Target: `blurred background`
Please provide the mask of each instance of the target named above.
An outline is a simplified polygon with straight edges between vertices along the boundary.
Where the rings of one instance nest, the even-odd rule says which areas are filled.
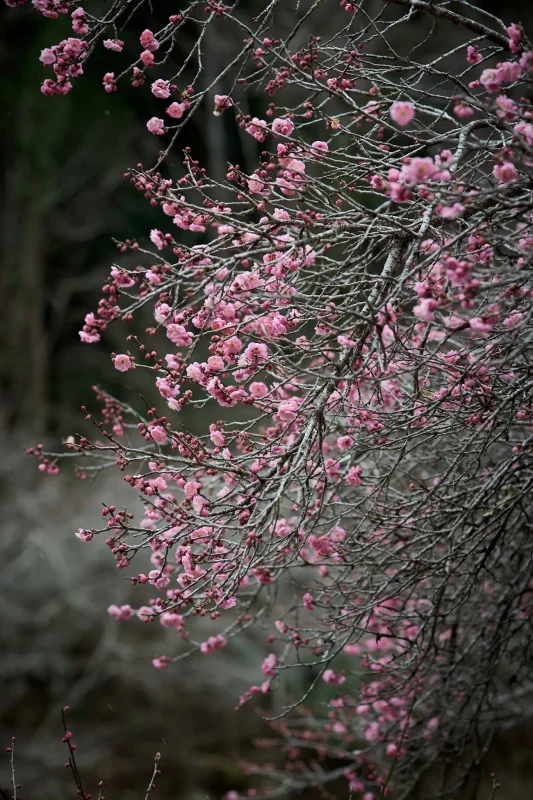
[[[158,796],[167,800],[222,797],[225,791],[249,786],[239,761],[253,757],[253,738],[266,732],[260,714],[254,710],[233,711],[239,694],[258,679],[258,667],[267,650],[264,635],[250,634],[214,657],[187,660],[169,671],[154,671],[150,661],[155,653],[172,652],[171,633],[159,627],[115,623],[105,612],[110,603],[140,603],[101,546],[82,546],[72,532],[96,524],[101,502],[131,503],[131,492],[117,475],[107,474],[90,483],[77,483],[65,468],[57,477],[42,477],[23,449],[40,441],[52,447],[71,432],[85,432],[81,404],[92,402],[92,385],[101,384],[130,402],[153,391],[142,370],[128,373],[128,385],[118,381],[108,353],[124,351],[124,331],[111,325],[98,345],[81,345],[78,335],[86,313],[96,307],[103,281],[118,256],[112,238],[145,237],[162,219],[123,178],[127,166],[154,163],[161,142],[146,132],[145,121],[157,111],[150,92],[125,88],[109,96],[102,89],[103,62],[95,55],[86,74],[67,97],[44,98],[38,88],[46,75],[38,59],[41,50],[69,35],[68,19],[50,23],[27,7],[11,9],[0,7],[0,56],[3,170],[1,188],[0,333],[0,746],[17,736],[17,767],[22,799],[57,800],[75,795],[71,780],[65,771],[60,708],[69,703],[80,765],[93,792],[99,778],[108,784],[107,797],[122,800],[144,797],[155,751],[161,751],[163,773]],[[179,148],[194,143],[194,153],[214,176],[223,177],[227,160],[251,167],[257,154],[256,143],[239,130],[229,115],[224,115],[224,137],[210,125],[211,108],[188,125]],[[533,727],[528,724],[497,737],[484,771],[494,771],[502,783],[502,800],[524,800],[533,784]],[[519,20],[532,35],[533,7],[522,0],[485,0],[472,5],[502,16],[507,23]],[[263,117],[269,97],[247,94],[245,110]],[[217,42],[207,67],[215,75],[224,57],[224,43]],[[154,11],[162,21],[178,11],[181,4],[162,1]],[[325,0],[323,36],[331,14],[341,13],[337,0]],[[240,5],[252,16],[266,4],[261,0],[248,0]],[[0,766],[0,787],[9,784],[7,759]],[[126,41],[124,60],[138,49],[135,36]],[[414,14],[411,22],[416,39],[424,20]],[[179,170],[179,149],[167,168]],[[137,29],[146,27],[140,14]]]

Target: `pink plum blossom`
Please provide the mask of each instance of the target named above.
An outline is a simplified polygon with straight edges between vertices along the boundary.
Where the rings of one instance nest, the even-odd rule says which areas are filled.
[[[106,39],[103,43],[105,48],[112,51],[117,52],[121,52],[124,46],[124,42],[118,39]]]
[[[512,24],[507,28],[507,32],[509,36],[509,46],[512,53],[517,53],[520,51],[521,31],[518,25],[514,23],[510,23]]]
[[[153,134],[158,135],[162,135],[165,133],[164,120],[156,117],[152,117],[147,123],[146,128]]]
[[[290,118],[276,118],[272,123],[272,132],[275,134],[279,134],[288,137],[290,137],[294,130],[294,124]]]
[[[412,120],[414,119],[415,113],[414,107],[412,103],[407,101],[396,101],[391,107],[390,112],[391,120],[401,127],[405,127],[409,125]]]
[[[159,43],[150,29],[145,29],[140,37],[140,42],[142,46],[145,50],[152,51],[156,51],[159,47]]]
[[[160,445],[164,445],[167,440],[167,436],[165,431],[163,427],[159,425],[153,425],[150,429],[150,434],[152,438],[156,443]]]
[[[517,178],[518,176],[518,171],[513,163],[504,161],[502,164],[498,164],[494,166],[493,173],[494,175],[500,183],[507,183]]]
[[[230,98],[226,95],[215,95],[214,100],[214,105],[213,116],[219,116],[226,110],[231,107],[232,103]]]
[[[332,685],[342,685],[346,680],[345,676],[337,674],[333,669],[326,669],[322,675],[322,678],[325,683]]]
[[[153,54],[150,50],[145,50],[140,54],[140,59],[144,66],[149,68],[153,65],[155,58]]]
[[[258,141],[261,142],[265,141],[268,130],[267,123],[263,120],[262,120],[254,116],[250,123],[246,126],[245,130],[251,135]]]
[[[167,99],[170,95],[170,82],[162,79],[158,79],[152,83],[151,90],[152,94],[156,97],[162,99]]]
[[[313,142],[311,146],[311,152],[314,158],[318,159],[329,151],[329,147],[327,143],[323,141],[318,140]]]
[[[123,354],[118,354],[113,359],[113,363],[115,367],[118,371],[124,372],[132,369],[136,366],[130,356]]]
[[[53,64],[56,60],[56,56],[54,52],[51,48],[46,48],[42,50],[40,57],[40,61],[46,66]]]
[[[350,468],[349,472],[347,474],[345,479],[347,483],[353,486],[361,486],[361,475],[363,471],[360,466],[355,466]]]
[[[437,308],[437,302],[432,298],[421,298],[417,306],[413,309],[413,313],[420,319],[426,322],[431,322],[435,320],[434,310]]]

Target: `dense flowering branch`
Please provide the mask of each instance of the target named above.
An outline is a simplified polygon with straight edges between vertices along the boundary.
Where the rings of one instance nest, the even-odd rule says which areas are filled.
[[[113,617],[174,627],[186,646],[153,661],[161,669],[196,650],[208,655],[250,625],[267,624],[272,651],[262,665],[262,677],[240,700],[274,690],[285,670],[304,669],[310,686],[275,722],[286,747],[286,765],[272,783],[273,796],[345,777],[353,795],[368,800],[386,795],[394,782],[406,798],[415,780],[443,751],[454,756],[485,741],[512,686],[531,688],[531,605],[533,598],[531,527],[532,390],[533,114],[529,100],[533,54],[518,24],[506,28],[487,14],[481,21],[434,4],[413,0],[353,3],[302,2],[289,11],[272,1],[253,19],[237,6],[206,1],[191,3],[157,30],[143,29],[134,62],[103,77],[105,91],[117,91],[126,79],[139,89],[149,78],[155,103],[166,108],[146,121],[148,130],[166,142],[155,167],[130,169],[130,181],[161,213],[161,226],[150,233],[151,246],[132,240],[118,244],[130,261],[113,266],[96,313],[88,313],[80,338],[91,344],[113,322],[128,324],[141,307],[153,308],[154,322],[143,339],[131,333],[123,352],[112,356],[116,370],[150,369],[163,406],[142,413],[99,389],[102,418],[86,413],[97,429],[96,437],[67,440],[83,476],[116,465],[144,501],[144,519],[110,505],[104,508],[105,525],[77,532],[83,542],[104,535],[120,569],[133,569],[132,582],[154,587],[150,605],[110,607]],[[43,84],[45,94],[66,93],[97,45],[121,53],[120,24],[132,24],[130,6],[118,1],[100,18],[70,3],[33,2],[47,17],[72,12],[75,37],[43,51],[41,59],[56,75]],[[211,177],[187,147],[179,178],[164,177],[163,164],[185,123],[209,102],[215,127],[226,114],[259,148],[256,168],[228,165],[225,181]],[[416,27],[420,42],[403,43],[413,10],[424,11],[439,26],[458,31],[450,49],[424,46],[428,31]],[[208,34],[224,42],[226,63],[218,76],[205,78]],[[246,92],[264,90],[270,101],[264,119],[243,111]],[[197,642],[188,628],[192,617],[220,620],[219,633]],[[189,405],[202,410],[206,428],[199,436],[184,429],[179,413]],[[320,682],[332,688],[326,711],[312,714],[307,704]],[[194,41],[177,72],[171,74],[172,53],[193,29]],[[442,791],[459,787],[470,764],[465,758]],[[34,449],[43,471],[54,472],[57,458]],[[314,768],[316,757],[333,767]]]

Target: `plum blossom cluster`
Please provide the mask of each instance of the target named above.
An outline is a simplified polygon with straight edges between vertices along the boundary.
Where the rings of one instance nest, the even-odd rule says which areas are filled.
[[[102,414],[85,411],[96,437],[68,440],[69,455],[83,455],[83,473],[117,467],[144,505],[142,515],[106,505],[101,526],[77,531],[82,543],[104,539],[118,567],[153,594],[144,606],[110,606],[113,618],[175,629],[175,648],[154,658],[154,668],[167,669],[194,651],[213,659],[249,626],[266,626],[269,653],[239,703],[275,692],[285,671],[303,669],[310,686],[279,719],[275,728],[286,742],[283,765],[268,772],[269,785],[286,795],[342,777],[356,800],[378,800],[396,789],[407,798],[421,770],[445,751],[453,762],[450,783],[458,786],[472,762],[467,756],[485,741],[513,690],[531,688],[533,567],[530,553],[533,433],[533,112],[524,87],[530,83],[533,51],[519,25],[495,28],[431,3],[416,3],[444,32],[461,28],[465,44],[453,51],[458,75],[447,75],[452,56],[432,48],[430,67],[421,59],[395,63],[402,76],[401,92],[389,78],[398,38],[411,23],[408,0],[340,4],[324,44],[318,35],[322,3],[303,3],[317,26],[304,47],[292,29],[261,15],[253,22],[223,4],[191,4],[189,17],[202,19],[195,86],[185,85],[179,75],[157,74],[156,54],[173,46],[187,11],[159,30],[141,32],[139,58],[127,74],[140,85],[151,68],[151,96],[183,125],[201,107],[214,127],[223,113],[258,154],[255,164],[224,166],[225,180],[213,179],[187,146],[179,175],[169,179],[161,166],[129,170],[130,184],[161,212],[159,227],[118,245],[129,261],[112,267],[96,311],[88,314],[79,336],[95,344],[110,324],[124,325],[124,351],[110,355],[117,373],[149,369],[161,402],[144,413],[99,390]],[[210,25],[217,37],[234,26],[239,32],[212,101],[213,81],[202,73],[202,41]],[[244,94],[258,88],[268,96],[266,119],[244,112]],[[141,305],[154,317],[142,338],[126,329]],[[329,692],[319,713],[302,704],[318,687]],[[156,115],[147,122],[148,131],[164,138],[173,126]],[[203,433],[186,431],[187,410],[202,412]],[[53,472],[56,458],[36,449],[41,469]],[[204,639],[196,639],[197,617],[211,621]],[[112,73],[105,87],[119,85]]]
[[[84,40],[72,36],[56,45],[42,50],[39,60],[47,67],[51,67],[55,75],[55,81],[50,78],[46,78],[40,90],[46,95],[65,95],[72,89],[71,79],[83,75],[83,68],[82,64],[88,49],[88,43]]]

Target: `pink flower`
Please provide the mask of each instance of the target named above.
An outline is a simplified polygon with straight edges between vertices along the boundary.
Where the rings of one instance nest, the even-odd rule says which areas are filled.
[[[345,541],[346,537],[346,532],[343,528],[339,526],[334,526],[329,535],[329,539],[333,542],[340,542]]]
[[[148,576],[150,584],[154,586],[158,589],[162,589],[170,582],[170,578],[166,575],[161,573],[161,569],[155,569],[150,571]]]
[[[194,509],[197,514],[202,514],[203,508],[209,503],[205,498],[198,494],[196,494],[192,499],[192,505]]]
[[[125,604],[120,607],[114,604],[109,606],[107,610],[109,615],[118,620],[126,620],[131,618],[134,614],[133,610],[129,604]]]
[[[533,51],[524,51],[521,55],[519,63],[523,71],[528,71],[533,64]]]
[[[165,431],[163,427],[159,425],[155,425],[150,428],[150,434],[152,438],[156,443],[160,445],[164,445],[167,440],[167,436]]]
[[[200,647],[201,653],[208,654],[215,649],[220,649],[225,647],[227,643],[226,638],[222,635],[219,634],[218,636],[209,637],[209,639],[201,644]]]
[[[264,142],[268,132],[267,123],[263,120],[253,117],[250,123],[246,126],[245,130],[251,135],[259,142]]]
[[[360,477],[363,471],[360,466],[354,466],[356,467],[351,467],[345,479],[348,484],[354,486],[361,486],[361,479]]]
[[[66,40],[66,42],[62,42],[64,52],[69,58],[74,59],[78,58],[86,48],[87,44],[81,40],[73,37],[71,37]]]
[[[298,402],[292,398],[280,402],[278,409],[274,417],[276,419],[285,422],[292,422],[296,417],[296,413],[298,409]]]
[[[477,45],[469,45],[467,49],[467,61],[472,64],[475,64],[482,60],[482,56],[478,51],[479,49]]]
[[[56,60],[56,56],[53,50],[49,48],[46,48],[42,50],[39,60],[46,66],[53,64]]]
[[[214,99],[215,105],[213,113],[214,116],[220,116],[226,109],[230,107],[232,103],[230,98],[226,95],[215,95]]]
[[[400,174],[400,181],[405,185],[412,185],[425,182],[431,179],[431,178],[437,170],[432,158],[428,157],[420,158],[412,158],[409,164],[404,165]]]
[[[155,668],[160,669],[166,669],[168,666],[171,660],[168,656],[162,656],[152,659],[152,664]]]
[[[353,443],[352,436],[347,435],[337,438],[336,444],[339,449],[344,450],[349,449]]]
[[[432,322],[435,318],[433,311],[437,306],[437,302],[432,298],[422,298],[413,310],[414,315],[425,322]]]
[[[186,329],[183,325],[177,324],[171,324],[167,326],[166,333],[168,338],[176,345],[182,347],[187,347],[191,345],[193,340],[193,336]]]
[[[519,122],[513,129],[515,134],[524,140],[529,146],[533,146],[533,124],[531,123]]]
[[[487,69],[482,72],[479,80],[482,85],[490,92],[498,91],[501,85],[502,81],[502,76],[499,70],[495,69]]]
[[[152,52],[157,50],[159,47],[159,42],[155,38],[153,33],[149,29],[145,29],[140,37],[140,43],[144,49]]]
[[[262,671],[264,675],[269,676],[275,676],[276,672],[277,659],[275,654],[271,653],[264,659],[262,666]]]
[[[492,331],[493,325],[485,321],[479,317],[474,317],[469,322],[470,326],[475,332],[484,334],[488,334]]]
[[[515,327],[520,324],[520,323],[524,317],[524,314],[520,312],[514,312],[508,316],[504,321],[505,326],[509,329],[513,329]]]
[[[345,682],[345,676],[339,675],[336,674],[333,669],[326,669],[322,676],[323,681],[328,684],[333,685],[340,685]]]
[[[446,220],[453,220],[460,216],[464,212],[465,208],[462,204],[457,202],[450,206],[440,205],[436,207],[436,212]]]
[[[193,362],[187,366],[186,373],[188,378],[198,383],[204,382],[205,378],[205,374],[201,366],[198,362]]]
[[[111,269],[111,276],[115,285],[121,288],[128,288],[136,284],[136,280],[129,275],[126,271],[118,269],[115,265]]]
[[[147,270],[145,273],[145,277],[147,281],[153,285],[158,285],[162,282],[162,278],[160,274],[151,270]]]
[[[51,96],[57,93],[58,89],[58,84],[49,78],[46,78],[40,88],[41,93],[42,93],[46,96]]]
[[[515,53],[519,52],[520,48],[521,35],[521,31],[519,27],[516,23],[511,23],[511,25],[507,28],[507,32],[509,36],[509,47],[511,52]]]
[[[93,538],[93,533],[89,531],[79,528],[75,534],[75,536],[79,539],[84,542],[90,542]]]
[[[290,214],[283,209],[275,208],[273,214],[274,219],[280,222],[286,222],[290,221]]]
[[[454,114],[460,119],[465,119],[470,117],[474,115],[474,110],[469,106],[465,103],[460,101],[454,105],[453,110]]]
[[[81,35],[86,34],[89,30],[87,23],[87,18],[85,12],[81,7],[76,8],[71,15],[72,21],[72,27],[73,31]],[[38,5],[35,2],[34,5]]]
[[[520,63],[514,62],[504,62],[499,64],[498,65],[498,73],[500,82],[507,83],[512,83],[519,79],[522,73],[522,67]]]
[[[130,356],[124,354],[120,354],[115,356],[112,360],[115,367],[119,371],[124,372],[135,368],[135,365],[133,361]]]
[[[292,121],[288,118],[276,118],[272,124],[272,132],[275,134],[280,134],[287,137],[291,136],[294,129],[294,125]]]
[[[411,102],[403,101],[397,101],[392,106],[390,110],[390,115],[392,120],[401,127],[405,127],[408,126],[415,116],[415,112],[413,104]]]
[[[162,79],[158,79],[152,83],[151,90],[152,94],[156,97],[160,99],[167,99],[170,95],[170,82]]]
[[[147,606],[142,606],[138,609],[137,614],[139,620],[146,623],[151,621],[155,615],[155,611],[151,607]]]
[[[147,123],[146,127],[152,134],[157,135],[162,135],[165,133],[164,120],[156,117],[152,117]]]
[[[140,58],[145,67],[151,67],[155,59],[153,53],[148,50],[146,50],[141,53]]]
[[[174,102],[166,109],[166,113],[173,118],[180,119],[183,115],[189,106],[189,104],[183,103]]]
[[[184,493],[187,499],[191,500],[198,492],[198,490],[202,485],[195,481],[190,482],[186,482],[184,488]]]
[[[150,230],[150,239],[155,246],[156,246],[159,251],[163,249],[168,245],[163,235],[160,230],[155,229]]]
[[[175,628],[178,630],[183,630],[184,626],[184,621],[183,616],[175,612],[165,611],[159,617],[159,621],[162,626],[166,628]]]
[[[500,118],[511,121],[517,118],[517,107],[514,101],[509,98],[505,95],[499,95],[496,99],[495,104],[497,107],[497,114]]]
[[[309,593],[305,593],[302,599],[304,608],[307,610],[313,610],[314,606],[313,598],[311,594]]]
[[[161,396],[166,399],[170,399],[176,397],[179,393],[179,386],[172,386],[169,382],[167,378],[159,377],[156,380],[156,385]]]
[[[103,82],[104,88],[107,93],[111,93],[115,91],[117,87],[114,80],[114,72],[109,72],[103,75]]]
[[[347,644],[343,649],[343,650],[347,655],[352,656],[356,656],[360,655],[361,651],[361,646],[357,644]]]
[[[116,39],[106,39],[103,43],[104,47],[109,50],[117,52],[121,52],[124,46],[124,42],[120,40]]]
[[[251,396],[257,399],[263,398],[268,392],[267,386],[262,382],[252,382],[249,387],[249,391]]]
[[[328,143],[319,140],[312,143],[311,147],[311,151],[314,158],[317,159],[323,154],[326,154],[329,150]]]
[[[79,332],[80,340],[84,343],[94,343],[100,341],[100,334],[94,331],[88,332],[83,330]]]
[[[226,365],[222,357],[216,355],[214,356],[210,356],[207,361],[207,368],[212,371],[217,371],[224,370]]]
[[[507,183],[515,179],[518,175],[516,168],[513,163],[509,162],[503,162],[502,164],[498,164],[494,167],[493,172],[494,175],[500,183]]]
[[[211,423],[210,428],[210,438],[213,443],[217,447],[223,447],[225,443],[225,438],[221,430]]]
[[[393,181],[390,185],[390,196],[393,201],[399,203],[407,202],[412,199],[413,195],[409,188],[397,182]]]
[[[246,348],[244,352],[239,359],[239,365],[241,366],[254,365],[260,363],[268,358],[268,349],[266,345],[262,343],[250,343]]]
[[[261,180],[256,177],[251,176],[247,181],[247,184],[249,189],[252,194],[260,194],[266,191],[268,195],[268,185]]]
[[[343,347],[352,348],[350,347],[355,347],[357,343],[352,339],[351,338],[341,334],[337,336],[337,340],[339,344]]]

